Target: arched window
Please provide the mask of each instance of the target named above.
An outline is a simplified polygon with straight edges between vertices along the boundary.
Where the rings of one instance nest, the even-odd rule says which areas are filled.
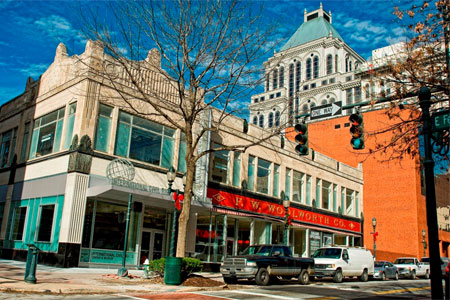
[[[321,102],[322,106],[323,105],[327,104],[327,100],[325,99],[324,98]]]
[[[279,84],[280,88],[283,87],[284,87],[284,67],[282,67],[280,68],[279,79]]]
[[[318,56],[314,56],[313,60],[314,72],[314,78],[318,78],[319,76],[319,60]]]
[[[345,57],[345,71],[348,72],[349,72],[349,58],[348,53]]]
[[[316,106],[316,103],[314,102],[313,101],[310,105],[311,108]]]
[[[311,70],[311,58],[308,58],[306,61],[306,79],[309,80],[311,79],[311,73],[312,75]]]
[[[278,126],[276,127],[280,126],[280,112],[278,111],[276,111],[275,116],[275,126]]]
[[[294,93],[294,64],[290,64],[289,67],[289,97],[292,98]]]
[[[266,75],[266,79],[265,77],[266,83],[266,92],[269,91],[269,75]]]
[[[258,98],[254,98],[254,103],[258,103]]]
[[[269,128],[273,127],[273,114],[274,113],[270,112],[268,118],[268,126]]]
[[[349,71],[352,71],[352,61],[349,61]]]
[[[264,126],[264,117],[265,116],[261,115],[259,117],[259,125],[262,129]]]
[[[335,98],[331,98],[329,101],[329,103],[334,103],[336,101]]]
[[[338,72],[339,71],[338,66],[338,55],[335,55],[335,72]]]
[[[301,62],[297,62],[296,65],[296,76],[295,81],[296,91],[299,91],[300,87],[301,75]]]
[[[371,85],[367,84],[365,86],[365,96],[366,100],[369,100],[370,96],[370,86]]]
[[[257,125],[258,121],[258,120],[257,116],[254,116],[253,119],[253,124],[256,125]]]
[[[278,71],[276,68],[273,72],[273,89],[277,89],[278,87]]]
[[[333,71],[333,67],[332,56],[330,53],[327,57],[327,75],[331,74]]]

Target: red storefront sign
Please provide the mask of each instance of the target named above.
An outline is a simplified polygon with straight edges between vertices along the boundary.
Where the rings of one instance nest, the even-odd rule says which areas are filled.
[[[210,188],[208,188],[207,197],[211,198],[213,205],[230,208],[278,217],[285,218],[285,209],[282,205],[234,194]],[[313,212],[292,207],[288,207],[288,213],[293,221],[298,221],[311,224],[324,226],[332,228],[350,231],[360,233],[361,231],[360,223],[335,217]]]

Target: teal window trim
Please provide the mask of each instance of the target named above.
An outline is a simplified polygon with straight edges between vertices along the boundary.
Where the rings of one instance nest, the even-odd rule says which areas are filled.
[[[104,104],[100,104],[98,113],[95,140],[94,146],[95,150],[104,152],[108,152],[108,147],[110,143],[111,135],[112,122],[113,108]]]

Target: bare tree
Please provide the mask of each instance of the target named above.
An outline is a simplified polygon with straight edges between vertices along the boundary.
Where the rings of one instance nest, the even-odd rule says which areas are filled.
[[[240,145],[232,145],[225,143],[220,148],[199,150],[199,145],[207,132],[219,133],[229,117],[233,114],[239,114],[263,76],[258,66],[262,65],[262,60],[274,47],[275,43],[267,41],[274,29],[262,15],[263,9],[261,2],[233,1],[151,1],[111,2],[108,11],[99,12],[83,8],[83,19],[85,31],[88,37],[96,41],[105,51],[108,57],[104,63],[90,64],[90,72],[103,84],[108,85],[114,92],[104,101],[111,101],[139,115],[156,120],[181,130],[185,137],[186,145],[186,182],[183,208],[179,218],[179,228],[177,242],[176,257],[185,256],[186,233],[191,207],[192,194],[196,163],[201,157],[220,150],[243,150],[267,140],[281,132],[284,126],[269,130],[256,140]],[[201,124],[202,117],[209,110],[213,110],[211,123]],[[108,18],[101,19],[106,13]]]
[[[383,152],[387,160],[396,159],[402,159],[406,156],[414,157],[419,154],[419,144],[418,139],[421,122],[421,113],[418,103],[417,93],[421,86],[428,86],[433,91],[433,103],[432,110],[437,111],[449,106],[449,57],[448,53],[449,21],[449,0],[437,0],[432,3],[425,1],[419,6],[415,5],[404,11],[395,6],[394,14],[404,29],[405,41],[400,45],[395,45],[393,51],[390,55],[373,60],[367,73],[363,75],[371,85],[377,87],[378,91],[372,92],[372,105],[382,102],[388,103],[386,114],[391,122],[378,130],[369,134],[374,136],[376,146],[368,151],[373,152]],[[436,145],[446,143],[447,147],[440,154],[439,158],[448,161],[448,132],[435,141]]]

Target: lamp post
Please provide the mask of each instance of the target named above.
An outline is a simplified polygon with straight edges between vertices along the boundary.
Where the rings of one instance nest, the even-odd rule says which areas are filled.
[[[377,222],[375,217],[373,217],[372,222],[373,230],[372,235],[373,233],[373,242],[374,246],[373,255],[375,261],[376,258],[376,239],[377,235],[376,230],[376,226]]]
[[[172,228],[170,244],[169,256],[173,257],[174,255],[175,241],[176,221],[177,214],[177,210],[175,207],[173,215]],[[172,192],[172,186],[176,176],[176,172],[174,168],[171,166],[168,171],[166,175],[167,175],[168,185],[168,190],[169,196]]]
[[[426,208],[428,235],[428,239],[430,263],[431,295],[431,299],[443,299],[443,290],[440,266],[440,256],[438,230],[434,177],[434,163],[431,151],[432,151],[431,146],[432,123],[429,109],[431,105],[431,92],[429,88],[425,86],[420,88],[418,95],[420,107],[422,111],[422,117],[424,148],[425,155],[423,163],[425,176]]]
[[[423,257],[426,257],[426,248],[427,246],[425,238],[426,234],[426,232],[424,228],[422,231],[423,242],[422,240],[423,246]]]
[[[285,225],[283,239],[283,244],[287,246],[288,246],[288,235],[289,231],[288,216],[288,210],[290,203],[290,202],[286,197],[283,201],[283,205],[285,209]]]

